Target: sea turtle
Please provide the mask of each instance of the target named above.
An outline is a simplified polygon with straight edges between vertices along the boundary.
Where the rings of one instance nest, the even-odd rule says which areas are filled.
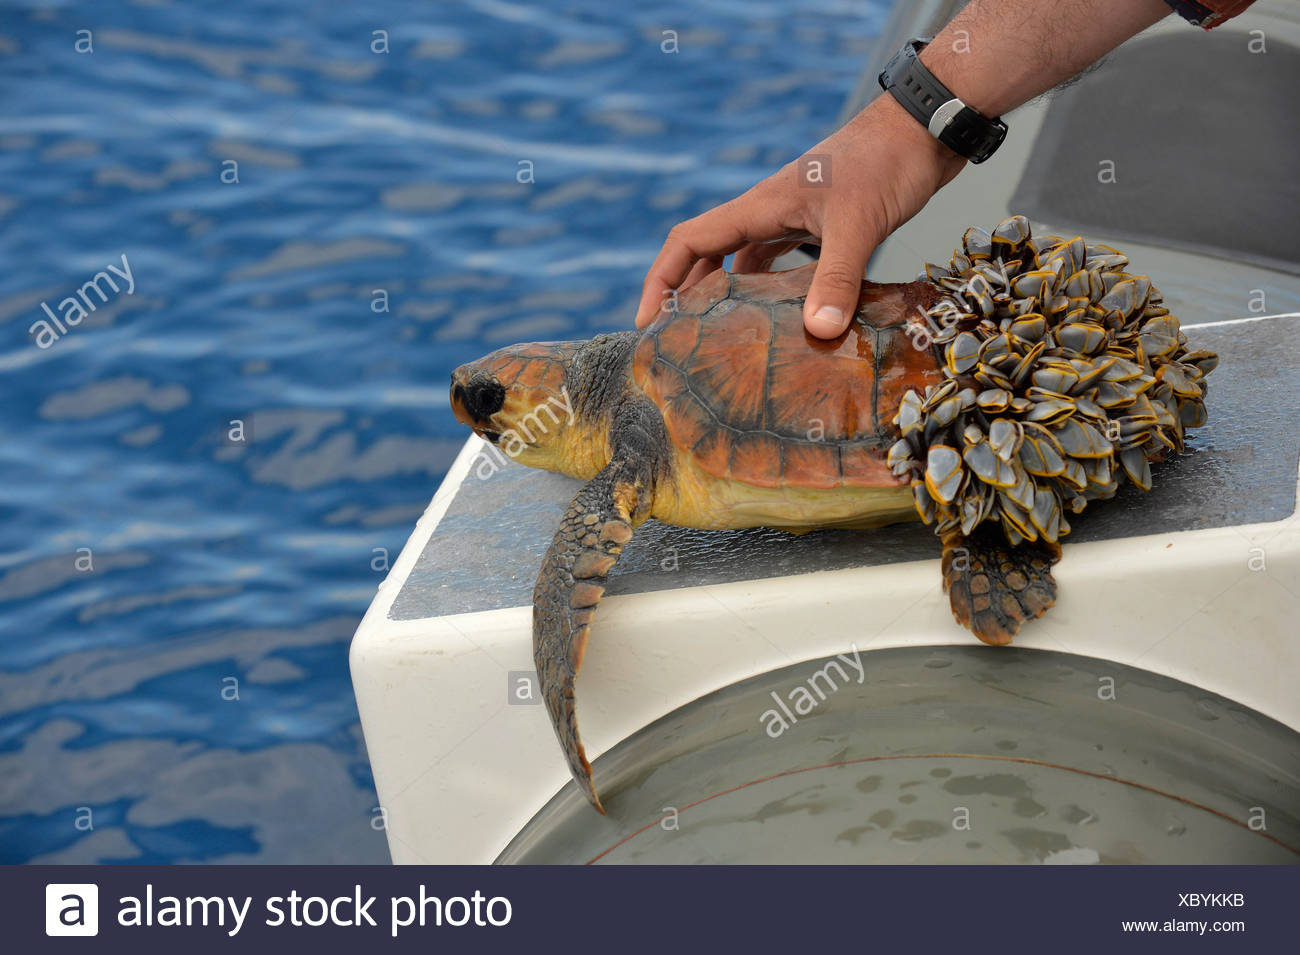
[[[1040,616],[1057,597],[1051,566],[1060,558],[1059,539],[1070,531],[1065,512],[1078,513],[1089,500],[1111,497],[1124,478],[1147,490],[1152,462],[1182,448],[1184,428],[1205,424],[1204,378],[1218,361],[1208,352],[1188,352],[1178,325],[1147,278],[1126,273],[1127,258],[1112,248],[1054,236],[1033,237],[1025,217],[1013,216],[990,233],[970,228],[948,266],[928,265],[916,282],[893,284],[864,283],[854,322],[836,341],[808,337],[800,316],[814,265],[770,274],[715,273],[675,298],[650,328],[575,342],[524,344],[502,349],[453,372],[450,403],[458,420],[523,464],[561,472],[587,481],[568,508],[541,566],[534,594],[534,657],[545,703],[575,779],[594,807],[603,812],[577,731],[574,689],[595,610],[622,550],[647,518],[694,528],[866,528],[916,518],[935,525],[942,547],[942,578],[955,618],[988,644],[1009,643],[1023,621]]]

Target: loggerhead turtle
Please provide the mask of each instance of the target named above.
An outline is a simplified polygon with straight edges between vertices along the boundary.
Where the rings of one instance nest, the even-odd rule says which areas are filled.
[[[577,730],[574,690],[593,616],[618,558],[640,524],[650,518],[693,528],[866,528],[916,518],[934,526],[942,544],[942,578],[956,619],[989,644],[1008,644],[1024,621],[1041,615],[1056,599],[1052,570],[1071,514],[1114,494],[1123,479],[1149,490],[1152,463],[1182,449],[1184,429],[1205,424],[1205,377],[1218,362],[1213,353],[1187,350],[1185,338],[1147,277],[1127,274],[1128,259],[1109,246],[1033,234],[1025,217],[1013,215],[991,233],[969,228],[948,266],[928,265],[915,283],[864,284],[855,319],[839,340],[821,341],[805,334],[800,312],[815,266],[768,274],[715,273],[683,293],[646,331],[601,335],[589,341],[515,345],[461,367],[452,375],[451,404],[457,419],[525,465],[558,471],[587,481],[567,510],[541,566],[534,594],[534,657],[544,700],[575,780],[595,808],[602,809]]]

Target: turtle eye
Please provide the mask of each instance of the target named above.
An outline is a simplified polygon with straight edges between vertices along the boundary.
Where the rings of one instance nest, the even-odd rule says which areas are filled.
[[[505,398],[505,388],[495,379],[472,379],[465,385],[463,401],[466,411],[478,421],[487,421],[504,406]]]

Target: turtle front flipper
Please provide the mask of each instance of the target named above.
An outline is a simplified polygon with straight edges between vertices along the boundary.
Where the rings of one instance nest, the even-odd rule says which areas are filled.
[[[578,732],[575,704],[575,683],[588,640],[590,625],[610,574],[634,531],[650,515],[656,475],[664,452],[651,436],[663,428],[649,407],[634,412],[631,423],[623,415],[614,427],[614,460],[578,493],[567,510],[541,566],[534,593],[534,659],[545,704],[575,781],[595,808],[604,814]]]
[[[942,568],[944,583],[955,618],[985,643],[999,645],[1010,643],[1024,621],[1040,617],[1056,601],[1057,585],[1050,568],[1062,556],[1058,545],[1044,541],[1010,545],[999,529],[984,527],[967,537],[953,531],[943,537]]]

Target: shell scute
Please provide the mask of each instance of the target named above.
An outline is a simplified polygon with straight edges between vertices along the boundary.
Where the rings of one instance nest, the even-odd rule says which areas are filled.
[[[693,454],[705,471],[718,477],[725,479],[731,477],[730,462],[733,447],[732,437],[726,428],[716,427],[706,433],[693,448]]]
[[[730,464],[730,470],[733,475],[744,474],[746,483],[765,488],[778,488],[782,482],[782,442],[774,435],[762,431],[735,434]]]
[[[840,470],[838,445],[791,441],[782,443],[783,461],[782,475],[784,484],[813,489],[828,489],[843,486]]]
[[[688,394],[680,394],[667,405],[662,408],[666,425],[678,445],[684,448],[693,449],[702,441],[705,436],[719,427],[718,423],[694,397]]]
[[[937,359],[928,344],[914,345],[907,322],[939,299],[940,292],[928,283],[864,284],[860,306],[850,327],[838,340],[825,341],[806,335],[802,319],[802,302],[815,270],[815,265],[779,273],[724,276],[720,271],[678,297],[677,311],[657,318],[637,345],[633,365],[633,382],[661,408],[670,440],[707,474],[756,486],[825,489],[842,486],[875,487],[906,485],[909,475],[892,473],[885,457],[899,435],[891,422],[906,391],[942,381]]]
[[[720,300],[727,297],[730,284],[730,276],[721,270],[717,270],[704,278],[690,288],[671,297],[665,295],[665,302],[661,309],[661,316],[656,322],[672,320],[681,315],[700,316]]]
[[[692,354],[699,343],[701,319],[693,316],[680,316],[660,329],[653,339],[647,340],[651,346],[658,346],[655,350],[658,357],[680,368],[688,364]]]

